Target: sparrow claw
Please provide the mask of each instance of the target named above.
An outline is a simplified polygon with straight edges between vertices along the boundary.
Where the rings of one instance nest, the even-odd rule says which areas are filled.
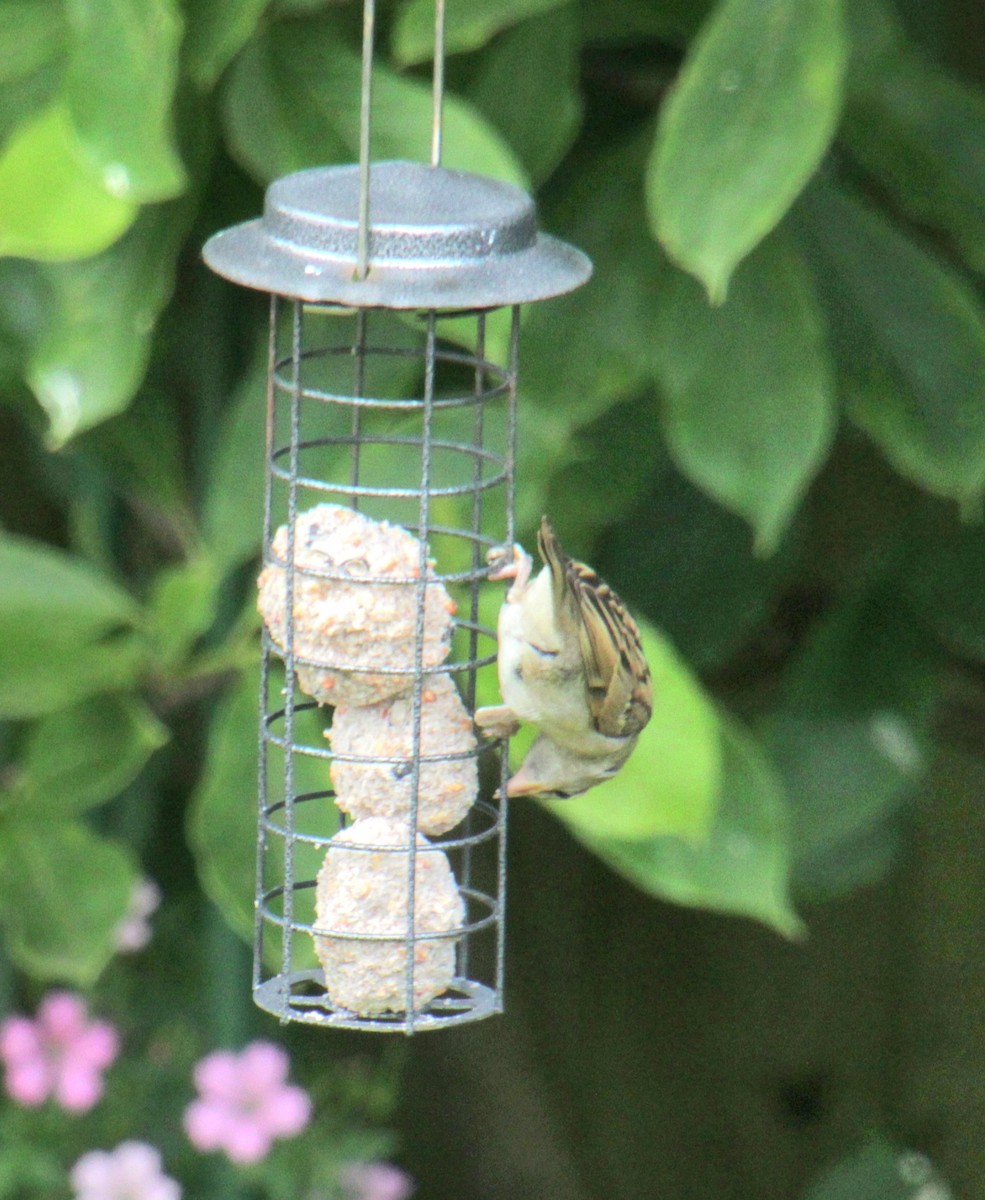
[[[474,715],[474,722],[476,726],[488,739],[505,739],[514,735],[520,729],[520,723],[512,709],[504,705],[488,706],[477,709]]]
[[[488,578],[493,581],[511,579],[515,581],[507,594],[507,601],[515,601],[520,597],[525,589],[531,573],[532,563],[529,555],[518,545],[496,546],[489,550],[486,557],[487,563],[493,569]]]

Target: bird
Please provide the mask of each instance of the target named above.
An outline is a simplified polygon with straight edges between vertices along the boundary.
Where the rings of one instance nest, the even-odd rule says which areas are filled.
[[[492,548],[486,560],[493,569],[488,578],[513,580],[498,617],[498,673],[503,704],[480,708],[475,715],[476,726],[488,737],[506,738],[516,732],[522,720],[537,725],[539,733],[518,770],[507,783],[507,797],[571,798],[612,777],[627,760],[652,713],[652,682],[638,627],[619,597],[591,568],[566,555],[547,517],[543,516],[538,534],[538,548],[544,567],[534,576],[531,556],[519,545]]]

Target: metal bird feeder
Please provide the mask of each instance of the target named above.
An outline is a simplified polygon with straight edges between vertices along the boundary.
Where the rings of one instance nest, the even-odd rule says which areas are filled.
[[[283,1022],[410,1033],[477,1020],[503,1010],[507,746],[485,746],[472,730],[478,670],[495,661],[495,631],[480,619],[480,587],[488,575],[487,550],[514,540],[514,461],[519,304],[571,291],[590,276],[590,262],[577,250],[537,231],[534,202],[514,185],[441,167],[443,2],[437,1],[432,162],[369,162],[373,2],[365,0],[360,163],[299,171],[269,185],[262,218],[219,233],[203,248],[206,264],[229,280],[270,294],[265,523],[259,600],[265,617],[262,670],[254,998]],[[509,311],[508,347],[495,362],[486,329],[497,310]]]

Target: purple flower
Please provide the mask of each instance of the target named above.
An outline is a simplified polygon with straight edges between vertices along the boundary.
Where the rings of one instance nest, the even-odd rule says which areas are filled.
[[[340,1182],[345,1192],[346,1200],[407,1200],[415,1190],[413,1180],[404,1172],[392,1164],[384,1162],[353,1162],[344,1166],[340,1174]]]
[[[137,1141],[124,1141],[112,1151],[91,1151],[82,1156],[75,1164],[70,1173],[70,1180],[74,1190],[74,1200],[180,1200],[181,1188],[176,1181],[163,1173],[160,1154],[153,1146]]]
[[[6,1018],[0,1025],[0,1056],[5,1068],[5,1087],[12,1099],[24,1106],[37,1107],[52,1095],[61,1108],[82,1114],[92,1108],[103,1094],[102,1072],[115,1060],[119,1050],[119,1039],[114,1027],[105,1021],[89,1021],[85,1002],[72,992],[54,991],[42,1000],[34,1020],[18,1015]]]
[[[148,918],[157,910],[161,902],[161,891],[155,882],[147,877],[137,883],[133,890],[127,912],[114,931],[114,940],[119,953],[134,953],[144,948],[150,941],[152,933]]]
[[[189,1140],[201,1151],[222,1151],[233,1163],[246,1164],[258,1162],[268,1154],[275,1139],[294,1137],[307,1126],[311,1115],[311,1100],[303,1089],[286,1083],[289,1061],[285,1051],[270,1042],[253,1041],[238,1054],[230,1051],[215,1051],[204,1058],[195,1066],[194,1079],[200,1097],[189,1105],[184,1114],[184,1127]]]

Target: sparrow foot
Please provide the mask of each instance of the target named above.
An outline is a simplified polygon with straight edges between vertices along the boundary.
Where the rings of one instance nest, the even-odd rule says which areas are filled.
[[[521,596],[529,580],[532,568],[532,559],[518,544],[493,547],[487,554],[487,564],[493,568],[489,576],[490,581],[512,579],[514,583],[507,594],[507,601],[516,600]]]

